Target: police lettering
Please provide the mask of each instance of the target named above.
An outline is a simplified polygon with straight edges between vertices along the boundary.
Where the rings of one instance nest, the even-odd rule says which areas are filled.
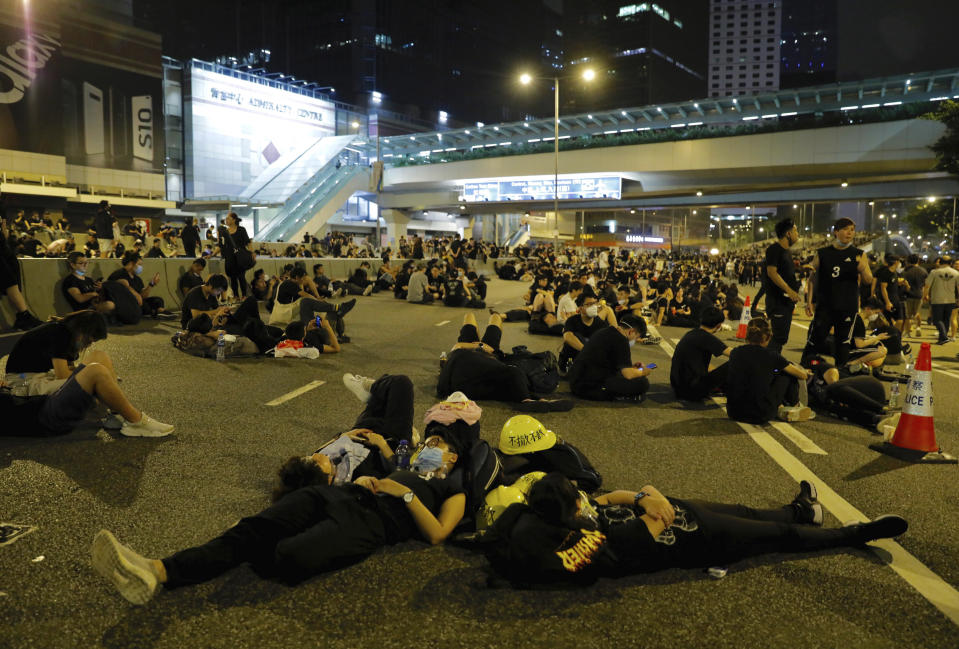
[[[911,405],[922,406],[924,401],[924,397],[919,395],[911,394],[906,397],[905,403]]]

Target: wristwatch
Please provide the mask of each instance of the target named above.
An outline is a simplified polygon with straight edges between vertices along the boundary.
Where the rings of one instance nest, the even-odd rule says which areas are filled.
[[[646,491],[638,491],[634,496],[634,507],[639,505],[639,501],[649,495]]]
[[[413,491],[409,490],[401,496],[405,504],[410,504],[413,500],[415,495]]]

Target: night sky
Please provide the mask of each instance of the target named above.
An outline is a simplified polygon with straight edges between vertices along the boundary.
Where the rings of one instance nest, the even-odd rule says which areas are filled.
[[[951,0],[838,0],[839,56],[838,65],[840,80],[851,80],[932,70],[959,66],[959,47],[957,43],[957,27],[959,23],[959,2]]]

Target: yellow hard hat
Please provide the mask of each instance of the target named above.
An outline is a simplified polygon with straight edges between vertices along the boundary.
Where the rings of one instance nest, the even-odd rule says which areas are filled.
[[[510,455],[544,450],[552,447],[557,441],[556,435],[536,419],[527,415],[517,415],[506,421],[502,429],[498,448],[504,453]]]
[[[542,471],[535,471],[523,475],[513,483],[512,487],[516,488],[522,492],[524,496],[528,496],[530,490],[535,483],[544,477],[545,477],[546,473]]]
[[[500,485],[486,495],[484,505],[477,516],[476,524],[478,529],[482,530],[486,529],[493,524],[506,508],[515,503],[526,503],[526,495],[519,489],[512,486],[504,486]]]

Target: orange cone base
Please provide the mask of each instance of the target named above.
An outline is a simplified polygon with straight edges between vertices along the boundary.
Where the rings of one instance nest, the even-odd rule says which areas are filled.
[[[895,432],[890,440],[891,444],[907,449],[928,452],[935,452],[939,450],[935,435],[933,418],[929,416],[920,416],[904,412],[901,415]]]
[[[887,442],[871,444],[869,448],[904,461],[915,463],[936,464],[959,464],[959,459],[949,454],[941,452],[941,450],[930,452],[908,449],[897,446]]]
[[[740,324],[737,330],[736,339],[745,339],[747,331],[747,326],[743,324]]]

